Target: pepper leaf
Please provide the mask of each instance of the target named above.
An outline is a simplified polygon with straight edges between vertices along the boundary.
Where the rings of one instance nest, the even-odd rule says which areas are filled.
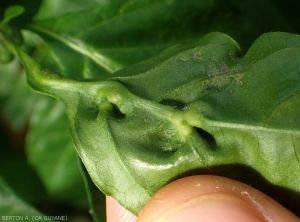
[[[94,222],[101,222],[106,220],[106,207],[105,209],[106,203],[106,199],[104,194],[100,191],[99,190],[92,181],[83,165],[81,161],[79,159],[78,163],[80,166],[80,168],[84,182],[85,186],[86,193],[87,193],[90,210],[89,211],[92,217]]]
[[[164,185],[177,178],[190,173],[223,165],[239,165],[249,168],[261,176],[268,183],[292,191],[299,196],[300,190],[300,118],[299,99],[300,83],[299,65],[300,51],[300,35],[276,32],[262,35],[254,43],[243,57],[238,56],[240,51],[239,46],[234,40],[225,34],[217,33],[208,34],[194,44],[174,46],[156,57],[116,73],[108,81],[95,81],[83,82],[62,78],[55,74],[43,72],[30,57],[18,50],[19,55],[29,73],[28,78],[31,85],[36,89],[61,99],[66,105],[73,136],[78,152],[94,183],[105,193],[114,197],[127,208],[137,214],[153,194]]]
[[[43,36],[47,41],[50,47],[58,47],[62,48],[67,46],[90,59],[104,69],[101,73],[111,73],[132,64],[155,55],[164,49],[172,45],[196,39],[208,32],[217,30],[231,34],[247,46],[261,33],[271,30],[278,30],[293,31],[299,29],[296,22],[288,16],[281,12],[282,7],[278,7],[276,2],[270,1],[249,0],[241,2],[233,0],[228,1],[218,0],[184,0],[121,0],[101,1],[87,0],[83,5],[81,1],[61,0],[63,1],[43,0],[40,10],[33,23],[29,28]],[[68,57],[64,57],[59,62],[64,63],[72,53],[70,52]]]

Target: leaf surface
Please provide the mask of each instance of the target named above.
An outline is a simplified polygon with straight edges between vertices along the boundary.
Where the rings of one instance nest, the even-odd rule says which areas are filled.
[[[238,39],[246,47],[261,33],[273,30],[295,31],[299,28],[294,20],[294,13],[287,15],[281,12],[282,8],[278,6],[276,2],[267,0],[262,3],[258,0],[252,1],[248,0],[244,2],[216,0],[206,0],[202,1],[192,0],[181,1],[177,0],[121,0],[101,1],[87,0],[84,5],[79,0],[74,1],[66,0],[60,1],[44,0],[36,17],[29,29],[42,35],[47,41],[50,47],[59,48],[68,47],[72,49],[67,55],[71,57],[77,53],[88,58],[103,69],[99,74],[105,74],[117,71],[124,67],[155,55],[165,48],[175,44],[191,41],[211,31],[220,31],[228,33]],[[63,64],[69,57],[63,57],[59,60]]]
[[[79,82],[50,74],[46,77],[42,75],[33,60],[21,53],[21,57],[26,66],[36,71],[29,76],[33,87],[60,98],[66,103],[73,136],[78,152],[92,179],[103,192],[116,198],[131,211],[137,213],[155,192],[167,183],[183,175],[203,169],[208,169],[222,165],[239,165],[251,168],[270,184],[291,190],[299,195],[300,189],[300,164],[299,160],[300,146],[299,92],[300,88],[299,60],[300,56],[300,36],[291,34],[278,32],[265,34],[258,38],[243,57],[237,56],[240,50],[238,44],[227,35],[219,33],[210,33],[193,44],[172,47],[156,57],[118,72],[107,81],[99,81]]]
[[[90,210],[89,211],[92,217],[94,222],[104,222],[106,219],[106,197],[95,185],[91,179],[84,166],[80,160],[78,158],[83,179],[85,184],[85,188],[88,198]]]

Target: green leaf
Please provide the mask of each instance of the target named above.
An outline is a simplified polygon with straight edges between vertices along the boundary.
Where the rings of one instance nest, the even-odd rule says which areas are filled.
[[[108,77],[108,73],[101,67],[100,67],[87,57],[79,53],[74,52],[73,50],[66,46],[56,41],[51,40],[50,47],[47,40],[47,37],[44,41],[35,33],[25,31],[27,32],[23,32],[25,35],[27,44],[32,41],[32,45],[36,47],[34,53],[34,57],[39,63],[43,67],[48,70],[51,70],[55,72],[60,73],[67,77],[77,79],[105,79]]]
[[[0,95],[1,101],[7,97],[8,97],[10,93],[13,89],[13,84],[12,84],[18,76],[18,63],[17,61],[13,61],[7,64],[1,64],[0,67]]]
[[[13,58],[12,54],[8,51],[4,45],[0,43],[0,64],[4,64],[3,63],[5,64],[11,62]]]
[[[21,220],[19,219],[23,218],[23,220],[31,220],[33,216],[34,217],[39,217],[43,218],[43,214],[42,214],[32,207],[27,204],[16,196],[10,189],[4,181],[0,177],[0,200],[1,198],[0,207],[0,214],[2,218],[2,220],[13,221]],[[13,218],[18,215],[20,218]],[[4,220],[3,218],[4,216],[5,218]],[[46,221],[48,220],[43,220]]]
[[[60,1],[48,0],[43,2],[34,23],[29,28],[34,31],[41,34],[47,41],[50,47],[68,47],[76,51],[68,53],[69,57],[76,52],[87,57],[104,70],[98,73],[109,73],[119,70],[124,67],[155,55],[169,46],[195,39],[212,30],[222,31],[231,34],[247,46],[261,33],[271,30],[281,30],[292,31],[297,30],[289,16],[281,16],[281,9],[272,1],[241,1],[205,0],[201,1],[195,0],[125,0],[99,1],[87,0],[84,5],[80,0],[72,1],[66,0]],[[62,64],[68,57],[59,60]]]
[[[11,63],[5,64],[0,65],[0,112],[6,121],[8,121],[14,131],[20,131],[26,126],[34,104],[36,100],[36,96],[28,86],[25,75],[19,64],[17,60],[13,60]],[[19,111],[22,110],[22,112]]]
[[[87,207],[87,201],[80,172],[77,166],[77,155],[70,135],[66,117],[64,111],[63,105],[59,103],[42,96],[38,97],[29,87],[25,80],[24,71],[18,62],[16,60],[6,65],[0,66],[0,95],[1,101],[0,112],[15,131],[21,131],[29,124],[29,129],[27,136],[26,150],[29,161],[39,176],[45,186],[50,197],[57,202],[66,203],[70,206],[85,208]],[[41,48],[45,47],[36,36],[26,32],[25,37],[27,44],[28,51],[37,43]],[[7,166],[14,163],[14,159],[3,162],[4,168],[8,169]],[[35,51],[37,56],[41,56],[48,52],[47,47],[43,53]],[[23,192],[22,195],[29,195]],[[56,134],[51,133],[55,130]],[[52,175],[50,178],[49,173]]]
[[[0,161],[0,169],[2,177],[18,197],[27,202],[31,204],[36,204],[41,201],[45,199],[46,195],[44,188],[41,182],[32,167],[28,165],[28,163],[25,157],[16,152],[13,152],[12,147],[8,145],[0,143],[1,147],[0,150],[1,154]],[[22,186],[19,185],[22,184]]]
[[[0,167],[1,177],[5,182],[17,196],[28,203],[32,204],[36,204],[40,201],[45,199],[45,192],[41,183],[39,179],[36,174],[32,168],[28,163],[26,158],[23,154],[20,149],[20,143],[22,143],[22,138],[17,134],[8,128],[11,127],[1,119],[0,130]],[[22,186],[19,185],[22,184]]]
[[[28,23],[32,21],[32,19],[37,12],[39,8],[40,4],[42,0],[25,0],[27,1],[21,0],[1,0],[0,14],[0,18],[3,19],[4,17],[5,22],[8,22],[14,26],[19,27],[23,27]]]
[[[127,208],[137,214],[155,192],[170,181],[182,176],[225,165],[248,168],[255,173],[257,179],[261,177],[265,184],[270,184],[274,187],[281,187],[287,195],[291,192],[298,197],[300,193],[300,118],[299,99],[300,83],[299,65],[300,51],[300,35],[276,32],[262,35],[254,43],[243,57],[238,56],[240,51],[238,44],[229,36],[219,33],[210,33],[193,44],[173,47],[154,58],[119,72],[106,81],[95,81],[83,82],[62,78],[56,75],[42,72],[32,59],[20,51],[19,55],[29,73],[28,77],[33,87],[46,93],[59,98],[67,105],[67,112],[77,150],[94,183],[106,194],[114,197]],[[249,184],[252,176],[236,175],[244,178]]]
[[[15,6],[11,6],[6,9],[4,13],[4,17],[0,23],[0,27],[1,26],[9,22],[13,19],[17,17],[23,13],[25,9],[24,8],[24,7],[17,5],[13,5]]]
[[[28,159],[30,163],[36,170],[44,184],[51,198],[58,202],[63,202],[71,206],[86,208],[87,204],[87,200],[81,175],[77,165],[77,154],[69,132],[68,122],[65,116],[64,108],[63,104],[57,102],[52,99],[45,98],[41,96],[38,101],[32,114],[30,122],[30,130],[27,136],[27,140],[26,147]]]
[[[104,194],[100,191],[99,190],[92,181],[83,165],[81,161],[79,159],[79,163],[83,179],[84,179],[86,193],[87,193],[89,205],[90,209],[89,212],[92,216],[94,222],[102,222],[106,221],[106,198]]]
[[[204,13],[211,5],[210,1],[206,1],[202,4],[198,4],[192,1],[188,1],[180,4],[176,1],[166,2],[168,1],[128,1],[92,2],[88,1],[87,7],[80,7],[80,9],[70,13],[68,10],[59,16],[42,20],[37,20],[35,25],[30,26],[33,30],[55,39],[68,46],[78,52],[88,57],[101,67],[110,73],[120,69],[128,64],[135,62],[155,54],[176,41],[184,41],[186,36],[192,37],[193,29],[192,24],[188,24],[198,15],[189,14],[189,17],[185,16],[195,7]],[[64,0],[60,5],[63,8],[68,8],[69,2]],[[85,27],[85,31],[78,32],[81,27]],[[186,11],[181,9],[186,7]],[[47,41],[50,45],[52,41]],[[181,16],[183,19],[177,19]]]
[[[96,5],[103,7],[106,5],[112,4],[113,1],[116,2],[119,2],[115,0],[111,1],[96,0],[98,1],[92,0],[85,0],[83,5],[81,0],[71,0],[73,1],[67,0],[43,0],[41,3],[39,10],[35,17],[38,20],[50,18],[62,15],[69,13],[72,13],[88,9]]]
[[[271,127],[271,135],[283,133],[287,124],[288,132],[293,130],[293,124],[297,125],[299,120],[291,120],[293,115],[298,116],[297,94],[291,105],[287,105],[270,115],[270,120],[264,120],[269,110],[265,107],[276,106],[286,97],[280,97],[282,90],[284,95],[294,95],[288,89],[292,90],[291,80],[277,80],[284,86],[274,87],[257,84],[258,79],[248,81],[259,88],[244,86],[243,72],[258,73],[249,68],[263,62],[263,68],[256,68],[268,76],[260,82],[269,82],[271,73],[283,69],[271,70],[278,62],[271,65],[264,64],[265,58],[278,51],[280,58],[283,49],[297,46],[298,38],[292,40],[275,36],[261,38],[249,51],[243,59],[237,57],[237,44],[228,37],[221,35],[212,35],[204,38],[197,44],[190,43],[210,30],[220,30],[231,34],[238,39],[242,46],[247,45],[260,33],[267,30],[280,30],[299,31],[299,23],[293,16],[291,8],[282,12],[277,1],[199,1],[193,0],[183,1],[175,0],[151,1],[147,0],[119,1],[87,0],[84,5],[80,0],[71,1],[43,0],[34,24],[29,28],[41,34],[48,44],[40,44],[40,51],[33,53],[43,68],[73,79],[103,79],[109,82],[91,82],[79,83],[75,81],[63,80],[57,76],[45,73],[48,78],[39,78],[39,69],[30,59],[25,61],[29,69],[38,75],[28,80],[35,88],[60,97],[68,104],[70,117],[73,127],[73,133],[77,141],[80,153],[98,186],[108,194],[113,194],[132,211],[137,212],[149,196],[164,184],[191,170],[205,169],[222,164],[240,164],[251,167],[271,183],[300,193],[288,179],[274,176],[276,167],[269,169],[265,156],[269,155],[272,163],[278,161],[275,157],[281,148],[261,154],[257,151],[249,154],[241,149],[240,137],[249,137],[248,132],[257,131],[251,144],[259,144],[257,150],[276,140],[267,134],[266,139],[261,138],[265,128]],[[190,153],[192,162],[185,165],[184,158],[180,159],[175,169],[163,168],[169,161],[167,154],[181,150],[191,150],[192,144],[185,142],[199,137],[201,142],[199,146],[215,148],[214,152],[203,153],[204,159],[200,161],[202,153],[196,158]],[[64,182],[56,183],[46,177],[45,169],[52,169],[45,160],[42,164],[33,157],[30,157],[47,185],[52,192],[65,186]],[[26,5],[25,15],[11,22],[22,27],[30,21],[40,1],[16,1]],[[136,62],[154,55],[171,45],[184,42],[190,42],[186,45],[172,47],[154,59],[129,68],[110,78],[108,74]],[[112,148],[112,152],[102,156],[98,165],[98,152],[89,150],[83,152],[86,143],[92,147],[104,142]],[[48,134],[46,127],[35,123],[32,134],[40,137],[34,141],[32,150],[43,144],[44,134],[37,133],[40,127],[43,133]],[[119,160],[111,164],[116,171],[111,176],[103,166],[98,166],[110,160],[112,155]],[[287,156],[298,156],[299,152],[298,137],[292,140],[294,149],[289,149]],[[253,96],[246,102],[250,90],[267,95],[260,100]],[[48,129],[65,121],[60,110],[56,119]],[[65,126],[52,128],[60,135],[68,134]],[[124,194],[133,187],[138,187],[135,196]],[[99,115],[99,124],[93,124],[90,120]],[[143,163],[152,169],[136,169]],[[152,182],[148,182],[144,177],[149,171]],[[96,136],[96,145],[86,138]],[[52,147],[50,141],[41,159]],[[5,6],[13,4],[8,0],[4,0],[1,5]],[[170,162],[175,161],[178,156],[186,156],[181,151]],[[38,118],[43,121],[52,114],[46,112],[46,116]],[[23,100],[16,99],[13,103],[22,108],[19,104]],[[5,111],[14,118],[17,112]],[[234,153],[230,159],[224,150]],[[256,155],[263,157],[258,162],[254,161]],[[281,112],[286,112],[288,117],[282,117]],[[226,139],[222,144],[221,133]],[[101,131],[106,137],[98,136]],[[71,145],[70,138],[66,146]],[[287,148],[292,146],[287,141]],[[281,159],[288,159],[283,154]],[[249,130],[243,126],[251,126]],[[145,158],[154,154],[153,158]],[[161,162],[162,157],[168,159]],[[103,171],[106,176],[99,175]],[[90,154],[96,157],[90,159]],[[287,62],[286,67],[292,66]],[[292,160],[291,168],[295,165]],[[121,180],[127,181],[121,184]]]

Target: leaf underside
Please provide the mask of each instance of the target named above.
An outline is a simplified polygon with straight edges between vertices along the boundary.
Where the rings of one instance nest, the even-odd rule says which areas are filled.
[[[174,46],[165,50],[158,56],[117,72],[105,81],[80,82],[72,80],[60,79],[54,76],[44,80],[39,79],[30,81],[33,87],[60,98],[65,102],[73,136],[78,152],[93,181],[105,194],[113,196],[128,209],[137,214],[151,196],[159,189],[169,182],[188,173],[223,165],[239,165],[248,167],[262,176],[268,183],[300,193],[300,69],[300,36],[286,33],[266,33],[256,40],[245,55],[241,57],[239,45],[229,36],[219,33],[210,33],[193,43]]]
[[[268,33],[258,38],[244,55],[251,42],[261,33],[276,30],[299,33],[298,4],[291,0],[290,4],[275,0],[250,0],[242,1],[228,0],[110,0],[86,0],[84,5],[81,0],[2,1],[0,9],[0,61],[8,64],[0,67],[3,81],[0,87],[1,111],[14,130],[20,130],[30,122],[26,142],[26,149],[29,162],[38,173],[47,190],[56,201],[81,208],[87,205],[80,174],[76,164],[77,159],[65,114],[65,108],[61,103],[42,97],[33,96],[25,84],[23,72],[6,43],[5,38],[17,45],[24,43],[24,48],[36,61],[20,56],[27,68],[29,82],[35,89],[63,100],[66,106],[77,151],[96,185],[106,194],[116,197],[122,205],[137,214],[154,192],[171,181],[188,175],[203,174],[222,175],[248,183],[274,198],[299,216],[300,194],[299,182],[300,146],[299,130],[300,124],[299,67],[299,36],[286,33]],[[95,210],[103,205],[103,199],[86,176],[85,181],[92,215],[95,221],[106,215]],[[13,200],[14,204],[9,201],[1,207],[13,213],[12,204],[20,214],[37,212],[4,189],[2,193],[4,198]],[[31,203],[41,192],[32,195],[24,195],[27,190],[36,189],[36,186],[25,187],[33,182],[29,179],[22,188],[16,189],[16,194]],[[11,172],[23,166],[6,168],[3,175],[9,186],[16,187]],[[198,40],[204,34],[215,30],[226,33],[233,37],[241,46],[228,36],[220,33],[212,33]],[[2,166],[16,164],[5,156]],[[0,188],[8,186],[0,180]],[[62,76],[53,75],[49,72],[58,73]],[[35,63],[43,67],[43,72]],[[83,83],[73,80],[83,79]],[[156,57],[140,62],[155,55]]]

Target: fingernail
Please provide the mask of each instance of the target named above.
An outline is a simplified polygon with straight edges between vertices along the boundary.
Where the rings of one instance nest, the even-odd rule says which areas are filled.
[[[160,216],[159,222],[212,222],[263,222],[265,221],[262,216],[258,213],[256,209],[244,200],[238,198],[227,194],[222,194],[208,194],[204,195],[194,198],[171,209],[166,212]]]

